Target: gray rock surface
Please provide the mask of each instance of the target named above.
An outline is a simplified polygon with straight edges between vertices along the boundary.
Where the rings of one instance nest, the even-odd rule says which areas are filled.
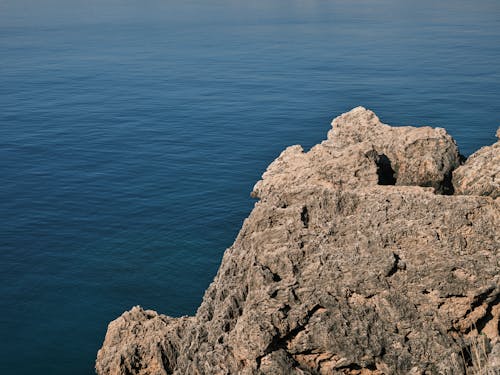
[[[97,374],[356,374],[461,374],[480,368],[490,375],[500,373],[499,353],[500,285],[500,222],[498,188],[486,196],[460,187],[468,184],[459,178],[455,188],[465,195],[442,195],[451,192],[451,174],[459,163],[455,141],[442,129],[404,127],[394,128],[382,124],[372,112],[360,107],[335,119],[327,140],[305,153],[300,146],[289,147],[271,164],[251,194],[259,199],[232,246],[225,253],[219,270],[194,317],[172,318],[135,307],[111,323],[96,362]],[[488,164],[492,157],[498,158],[498,148],[491,148],[492,156],[467,171],[478,181],[490,172]]]

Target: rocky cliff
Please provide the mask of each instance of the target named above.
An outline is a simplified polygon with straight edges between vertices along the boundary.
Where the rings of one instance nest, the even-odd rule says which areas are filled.
[[[444,129],[425,127],[392,127],[381,123],[374,112],[358,107],[334,120],[327,139],[306,153],[300,146],[289,147],[272,163],[254,188],[252,195],[259,199],[232,246],[225,253],[219,270],[194,317],[171,318],[136,306],[111,323],[96,362],[97,374],[141,374],[431,374],[500,373],[500,237],[499,190],[500,167],[499,143],[479,150],[462,165],[455,142]]]

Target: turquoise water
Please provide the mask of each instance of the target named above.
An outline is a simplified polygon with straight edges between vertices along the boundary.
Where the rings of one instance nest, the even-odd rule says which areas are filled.
[[[0,233],[0,373],[31,374],[92,374],[95,355],[103,340],[108,322],[136,303],[174,316],[194,313],[221,260],[224,249],[230,245],[253,204],[248,194],[268,164],[288,145],[299,143],[309,147],[325,138],[331,118],[360,104],[374,110],[386,124],[422,124],[446,127],[466,154],[494,141],[494,133],[500,122],[500,2],[496,0],[463,1],[339,0],[174,1],[147,0],[0,0]]]

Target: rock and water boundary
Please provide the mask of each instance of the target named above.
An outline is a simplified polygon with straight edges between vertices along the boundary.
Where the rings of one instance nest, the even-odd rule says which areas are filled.
[[[392,127],[382,123],[372,111],[358,107],[334,119],[326,140],[306,152],[299,146],[288,147],[268,168],[251,193],[258,200],[233,244],[225,253],[217,275],[207,290],[195,316],[172,318],[137,306],[110,323],[103,345],[97,354],[96,370],[99,375],[270,374],[500,374],[500,185],[500,142],[482,148],[465,160],[459,153],[455,142],[445,129],[426,127]]]

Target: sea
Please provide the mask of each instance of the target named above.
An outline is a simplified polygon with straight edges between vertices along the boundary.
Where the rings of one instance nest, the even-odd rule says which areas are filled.
[[[360,104],[376,112],[383,122],[394,125],[427,125],[447,128],[465,156],[495,141],[495,132],[500,123],[500,1],[494,0],[103,0],[0,0],[0,374],[93,374],[96,352],[102,344],[108,323],[136,304],[173,316],[194,315],[206,289],[216,273],[225,249],[230,246],[255,202],[249,194],[269,163],[287,146],[300,143],[306,149],[324,139],[334,117]]]

